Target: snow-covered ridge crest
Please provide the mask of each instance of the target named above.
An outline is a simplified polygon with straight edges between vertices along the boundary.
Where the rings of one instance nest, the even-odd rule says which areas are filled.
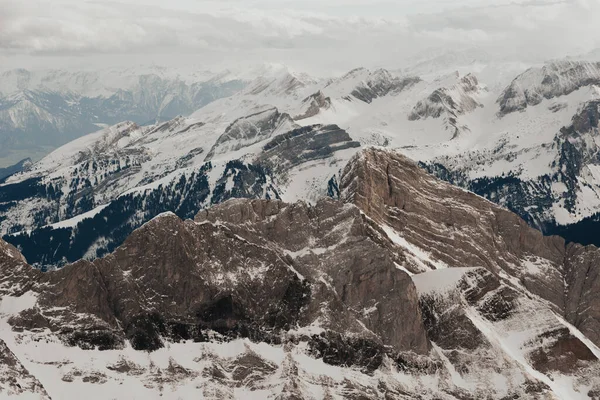
[[[0,192],[9,193],[3,199],[19,198],[19,202],[10,201],[8,209],[1,212],[7,217],[1,228],[4,233],[26,233],[14,238],[21,241],[30,235],[36,235],[39,228],[66,229],[73,235],[87,230],[91,220],[96,220],[108,230],[95,242],[83,244],[91,251],[77,251],[75,256],[64,256],[73,261],[84,253],[86,258],[92,258],[111,244],[110,232],[121,223],[125,230],[135,228],[159,212],[170,210],[188,218],[200,209],[232,197],[285,198],[293,200],[301,198],[317,199],[327,193],[329,181],[360,145],[342,129],[333,125],[314,125],[302,130],[289,114],[270,104],[259,100],[282,100],[283,110],[291,109],[284,102],[297,106],[301,99],[286,95],[272,97],[273,93],[249,94],[241,91],[238,96],[218,101],[200,110],[195,118],[178,117],[169,121],[149,126],[140,126],[132,122],[120,123],[71,142],[58,149],[24,172],[12,176],[0,186]],[[38,258],[24,249],[33,262],[64,262],[61,255],[57,260],[52,253]],[[116,221],[114,217],[124,211],[128,216]],[[273,141],[283,145],[276,148],[267,146]],[[60,248],[69,247],[74,241],[70,240]]]
[[[480,84],[475,75],[471,74],[467,74],[459,79],[457,83],[449,87],[442,87],[433,91],[426,99],[418,101],[407,118],[411,121],[414,121],[423,119],[444,117],[444,124],[448,130],[453,130],[452,139],[454,139],[459,135],[461,131],[469,130],[468,126],[459,124],[459,116],[472,112],[479,107],[483,107],[479,99],[482,93],[487,90],[485,86]],[[459,78],[457,72],[455,77]]]
[[[205,161],[211,160],[215,155],[226,154],[230,157],[230,153],[236,152],[241,149],[266,140],[278,135],[299,127],[288,114],[280,112],[274,107],[239,118],[234,121],[226,128],[224,133],[218,139],[207,155]]]
[[[517,77],[513,81],[503,92],[497,100],[500,108],[499,115],[502,116],[515,111],[521,111],[530,106],[534,106],[541,103],[543,99],[550,99],[570,94],[574,91],[586,86],[595,85],[600,85],[600,62],[572,61],[565,60],[552,62],[541,67],[529,69]]]
[[[427,118],[439,118],[444,111],[455,117],[459,115],[468,113],[483,105],[476,100],[479,93],[486,90],[484,86],[480,85],[476,76],[471,73],[460,78],[457,83],[449,87],[442,87],[434,91],[426,100],[422,100],[418,102],[409,117],[410,120],[426,119]]]
[[[28,302],[28,292],[39,293],[35,307],[20,311],[10,319],[0,315],[0,338],[52,397],[56,392],[73,399],[84,389],[99,387],[117,398],[131,397],[131,393],[187,396],[188,390],[200,391],[208,397],[245,398],[250,394],[261,398],[293,393],[295,397],[344,399],[353,394],[367,399],[396,398],[531,398],[583,399],[595,396],[600,389],[596,323],[599,279],[594,268],[600,249],[566,244],[559,238],[545,238],[513,214],[477,196],[436,179],[395,151],[369,148],[352,158],[339,180],[342,201],[326,198],[314,203],[235,199],[200,211],[192,222],[165,213],[136,230],[114,253],[92,262],[82,261],[45,275],[0,252],[0,292]],[[321,131],[323,127],[310,127],[302,132]]]
[[[322,89],[326,96],[347,99],[354,98],[367,103],[371,103],[377,98],[397,94],[420,81],[419,77],[403,77],[395,76],[387,70],[382,68],[372,71],[365,68],[356,68],[339,78],[333,79]]]
[[[129,191],[176,175],[179,170],[199,168],[209,159],[225,166],[230,161],[242,159],[245,165],[264,162],[277,167],[279,175],[273,178],[280,196],[289,201],[300,199],[314,201],[327,192],[336,193],[336,177],[347,160],[362,146],[376,145],[400,150],[415,160],[433,164],[430,169],[452,182],[476,191],[487,198],[510,206],[533,225],[542,228],[553,222],[575,222],[592,215],[600,209],[596,194],[596,172],[593,163],[594,151],[583,157],[586,164],[579,175],[570,170],[568,180],[551,178],[559,169],[561,153],[568,155],[566,141],[559,138],[562,128],[568,128],[575,113],[588,101],[599,96],[593,85],[528,107],[525,111],[498,118],[496,99],[506,85],[487,87],[486,74],[448,75],[429,80],[402,76],[386,70],[356,69],[338,78],[323,80],[308,78],[280,65],[263,68],[252,90],[245,90],[202,107],[190,118],[183,118],[133,130],[129,136],[111,142],[105,155],[92,149],[105,146],[79,142],[79,150],[74,151],[77,141],[33,167],[30,172],[9,178],[10,183],[23,182],[26,177],[36,177],[47,183],[56,178],[75,188],[65,191],[76,198],[85,192],[86,180],[103,182],[90,207],[63,210],[76,213],[89,211]],[[334,129],[316,129],[285,141],[305,156],[301,165],[293,152],[265,152],[264,147],[268,142],[295,130],[299,126],[338,127]],[[19,208],[2,225],[15,225],[14,231],[29,230],[33,220],[43,220],[46,216],[35,216],[41,205],[31,201],[30,206]],[[576,207],[571,207],[562,195],[569,185],[581,188]],[[98,172],[93,174],[94,158],[116,162],[109,170],[97,164]],[[79,154],[83,157],[71,156],[57,169],[58,153]],[[72,160],[85,162],[84,158],[92,161],[89,166],[77,166]],[[591,135],[585,139],[587,150],[592,149]],[[55,217],[44,221],[45,225],[59,222]],[[449,101],[431,101],[434,94]],[[323,154],[307,146],[322,146]],[[74,214],[60,214],[60,218],[72,218]],[[112,178],[107,180],[103,175],[109,171]],[[112,172],[121,173],[119,180]],[[574,146],[577,153],[583,148]]]
[[[0,162],[11,163],[11,159],[23,159],[18,155],[52,149],[100,128],[128,120],[143,125],[169,120],[179,115],[187,115],[217,99],[230,96],[244,88],[247,82],[227,73],[210,74],[192,73],[189,82],[174,72],[155,69],[148,71],[81,71],[77,72],[59,71],[42,71],[34,72],[23,70],[9,71],[0,75],[0,123],[3,127],[0,135],[7,148],[0,157]]]

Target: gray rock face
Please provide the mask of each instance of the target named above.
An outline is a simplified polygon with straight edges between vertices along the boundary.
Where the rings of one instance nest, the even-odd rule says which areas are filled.
[[[600,340],[600,250],[594,246],[583,246],[576,244],[568,244],[565,261],[566,291],[565,307],[564,311],[566,319],[581,330],[585,335],[598,345]]]
[[[140,380],[148,388],[160,391],[190,382],[211,398],[239,398],[243,390],[266,390],[274,398],[319,398],[329,394],[331,398],[439,398],[448,399],[565,398],[565,386],[591,398],[600,391],[598,349],[600,275],[598,271],[600,249],[567,244],[559,237],[544,237],[515,215],[482,198],[431,177],[410,160],[393,152],[368,148],[354,157],[340,175],[340,200],[324,199],[311,206],[301,202],[290,204],[275,200],[231,200],[198,213],[192,222],[166,213],[143,225],[109,256],[90,262],[84,260],[47,274],[30,268],[14,247],[0,241],[0,294],[4,296],[34,298],[35,304],[7,316],[0,312],[0,322],[9,324],[13,331],[1,331],[15,357],[33,357],[20,342],[29,338],[59,338],[66,345],[90,350],[122,351],[122,359],[89,363],[104,368],[83,370],[76,359],[70,367],[60,366],[66,386],[74,381],[108,385],[116,379]],[[172,355],[167,364],[142,366],[123,350],[127,342],[139,350]],[[233,350],[242,339],[244,348],[232,357],[209,352],[225,341]],[[194,363],[177,351],[201,348],[201,355]]]
[[[25,397],[47,400],[51,400],[44,388],[37,379],[33,376],[28,371],[15,356],[2,340],[0,340],[0,397],[7,398],[14,398]]]
[[[14,296],[20,296],[31,288],[38,279],[40,275],[39,271],[32,268],[26,264],[26,260],[22,255],[15,247],[0,239],[0,264],[4,272],[0,278],[0,288],[3,296],[7,295]]]
[[[321,201],[313,208],[301,203],[289,205],[279,202],[258,201],[233,201],[212,209],[200,212],[196,218],[197,222],[208,221],[230,224],[232,228],[252,224],[252,230],[238,233],[246,239],[253,240],[258,235],[282,248],[295,260],[296,270],[310,282],[327,281],[332,286],[318,287],[313,301],[322,305],[331,302],[327,309],[332,310],[347,307],[353,310],[364,310],[376,307],[360,321],[371,331],[381,336],[385,344],[393,346],[397,350],[413,350],[419,353],[424,352],[428,346],[422,332],[418,314],[414,307],[415,292],[408,275],[396,269],[392,261],[392,255],[381,248],[371,239],[373,228],[356,207],[329,200]],[[342,327],[342,321],[331,322],[333,327]],[[320,315],[324,310],[315,309]],[[338,328],[337,332],[347,330]],[[331,289],[337,294],[332,296]]]
[[[343,201],[354,203],[375,221],[389,226],[404,236],[407,241],[421,248],[427,248],[434,258],[451,267],[484,267],[496,275],[516,277],[526,289],[553,304],[556,310],[598,345],[597,325],[600,320],[597,296],[593,289],[599,284],[597,276],[600,270],[600,264],[594,262],[600,250],[592,246],[585,247],[574,244],[566,245],[564,239],[556,236],[545,237],[538,231],[530,227],[518,216],[474,194],[441,182],[422,171],[411,161],[397,154],[376,150],[368,150],[356,156],[343,171],[340,184]],[[424,272],[424,265],[407,263],[407,268],[416,273]],[[580,307],[581,302],[588,303],[589,307]],[[586,291],[581,288],[585,281]]]
[[[327,97],[320,91],[311,95],[306,98],[302,101],[301,109],[303,110],[300,114],[294,117],[294,120],[298,121],[304,119],[312,117],[318,114],[322,110],[327,110],[331,105],[331,99]]]
[[[460,79],[457,84],[448,88],[439,88],[432,93],[425,99],[418,102],[409,115],[409,120],[413,121],[431,118],[436,118],[445,117],[446,121],[447,129],[452,130],[454,139],[462,130],[469,129],[465,126],[460,126],[458,119],[459,116],[471,112],[477,108],[482,106],[477,99],[478,93],[483,90],[475,76],[470,73]]]
[[[257,158],[258,162],[265,165],[272,170],[280,173],[307,161],[323,159],[331,156],[334,152],[350,148],[360,147],[360,143],[353,141],[347,132],[336,125],[314,125],[299,128],[278,136],[264,146],[263,151]]]
[[[431,251],[449,265],[469,267],[483,266],[496,271],[509,265],[509,261],[516,261],[525,252],[544,253],[551,261],[562,262],[562,253],[556,249],[565,243],[558,237],[543,238],[542,234],[526,225],[518,216],[474,194],[440,181],[419,169],[414,162],[396,153],[376,150],[367,150],[356,156],[342,172],[340,187],[344,201],[355,203],[377,222],[388,224],[400,232],[410,231],[409,240],[422,236],[422,243],[432,241],[434,236],[436,245]],[[513,259],[504,261],[496,256],[499,250],[507,251]],[[466,249],[456,249],[456,243],[478,243]],[[524,238],[522,232],[528,233]]]
[[[410,120],[426,119],[427,118],[438,118],[445,113],[449,113],[456,117],[459,114],[464,114],[482,106],[474,98],[469,96],[469,94],[476,94],[481,90],[477,79],[473,74],[468,74],[460,79],[457,84],[449,88],[441,88],[436,90],[424,100],[418,102],[409,116]]]
[[[211,159],[217,154],[230,153],[251,145],[268,139],[279,133],[285,132],[300,127],[294,123],[289,115],[284,113],[280,113],[275,107],[264,111],[246,116],[238,119],[228,126],[207,155],[205,162]]]
[[[498,347],[520,354],[532,368],[522,378],[506,382],[504,387],[508,398],[526,398],[539,399],[552,398],[563,390],[551,377],[559,375],[563,378],[584,381],[591,386],[582,394],[588,396],[600,387],[600,383],[595,377],[598,370],[598,358],[588,346],[571,332],[539,298],[532,297],[513,286],[507,281],[483,268],[464,268],[457,271],[441,270],[428,272],[415,277],[415,283],[419,291],[422,310],[428,335],[448,363],[454,367],[461,379],[467,382],[478,376],[493,376],[496,370],[506,371],[518,369],[519,357],[511,358],[504,357]],[[478,399],[486,394],[480,387],[467,390],[468,395]],[[512,333],[512,340],[507,340],[507,332]],[[455,389],[456,396],[460,398],[460,389]]]
[[[531,68],[520,75],[506,88],[497,101],[500,107],[499,116],[505,115],[512,112],[523,110],[529,106],[537,105],[544,100],[567,95],[585,86],[600,84],[600,63],[580,61],[561,61],[551,63],[539,68]]]
[[[350,93],[353,97],[370,104],[374,99],[385,96],[392,93],[398,93],[412,86],[421,80],[416,77],[400,78],[394,76],[384,69],[379,69],[371,73],[368,73],[368,77],[362,81]],[[354,75],[360,75],[364,74],[365,70],[361,68],[349,72],[346,76],[341,78],[342,80],[351,78]]]
[[[82,261],[48,274],[34,273],[30,280],[40,293],[43,310],[20,314],[12,323],[22,329],[48,328],[59,333],[67,342],[84,346],[119,347],[126,336],[138,349],[153,350],[162,346],[162,336],[174,338],[201,338],[207,330],[215,330],[227,336],[256,337],[264,341],[273,340],[292,327],[310,325],[319,322],[320,327],[344,335],[351,332],[397,351],[427,352],[429,344],[424,334],[413,284],[408,275],[395,267],[391,256],[368,237],[372,229],[357,208],[325,199],[313,208],[301,203],[290,205],[275,201],[230,201],[200,214],[194,222],[181,220],[173,215],[160,216],[134,232],[116,252],[93,263]],[[8,274],[12,267],[8,262],[3,266]],[[57,313],[45,309],[46,307],[60,309]]]

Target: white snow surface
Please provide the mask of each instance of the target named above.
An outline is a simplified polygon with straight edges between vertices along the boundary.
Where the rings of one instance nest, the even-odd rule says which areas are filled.
[[[158,126],[139,127],[127,122],[103,129],[74,141],[54,151],[27,171],[9,178],[8,184],[39,176],[43,181],[64,180],[63,191],[79,176],[85,163],[113,160],[124,167],[127,157],[137,162],[128,173],[95,193],[98,208],[51,226],[58,227],[70,226],[101,211],[108,202],[123,194],[151,189],[195,170],[205,163],[205,157],[229,125],[236,119],[276,107],[279,112],[294,115],[306,97],[320,90],[331,99],[331,107],[296,123],[303,125],[336,123],[364,146],[373,145],[397,149],[415,160],[429,161],[442,160],[447,164],[460,167],[470,178],[493,177],[513,172],[523,179],[533,179],[549,172],[557,156],[552,144],[557,134],[586,101],[600,98],[598,87],[590,86],[529,106],[523,111],[499,117],[497,98],[515,76],[508,73],[487,82],[485,68],[457,73],[446,71],[440,75],[425,73],[422,81],[405,90],[377,98],[369,105],[349,95],[354,88],[381,75],[361,68],[340,78],[325,81],[314,79],[280,66],[270,66],[243,91],[229,98],[218,100],[199,110],[189,118],[180,118]],[[257,354],[277,367],[276,377],[283,374],[287,362],[298,366],[304,389],[316,399],[324,396],[321,379],[341,385],[346,379],[376,386],[383,373],[380,369],[372,378],[351,369],[331,366],[308,356],[300,346],[292,349],[240,340],[227,343],[168,343],[165,348],[152,353],[138,352],[129,347],[121,350],[99,351],[67,347],[49,332],[21,333],[12,331],[7,322],[8,318],[36,305],[37,297],[30,291],[20,297],[5,296],[0,303],[0,337],[32,374],[38,378],[52,398],[79,399],[83,392],[88,399],[123,398],[199,398],[214,389],[216,383],[202,373],[215,361],[226,363],[245,353]],[[549,376],[533,370],[527,357],[529,343],[548,328],[565,327],[599,357],[600,351],[576,329],[544,307],[543,302],[522,303],[518,317],[492,323],[474,309],[468,309],[467,317],[492,345],[496,355],[507,359],[528,375],[547,384],[560,399],[585,399],[586,387],[569,376]],[[410,121],[408,117],[416,103],[438,89],[447,88],[451,96],[463,94],[452,90],[467,72],[475,73],[487,90],[478,91],[477,100],[482,106],[458,115],[458,125],[467,127],[454,140],[444,117]],[[451,268],[388,226],[382,226],[388,237],[406,256],[414,270],[427,271],[410,276],[420,294],[446,295],[454,289],[470,268]],[[283,199],[314,201],[325,193],[327,183],[359,149],[347,149],[324,161],[309,162],[288,172],[288,176],[277,183]],[[600,167],[588,164],[586,175],[579,178],[588,184],[590,192],[583,193],[578,216],[572,215],[560,203],[552,210],[559,222],[570,222],[600,210]],[[215,154],[209,178],[211,185],[220,177],[229,159],[252,161],[271,137],[255,143],[238,143],[237,149]],[[386,376],[404,384],[408,390],[425,394],[437,391],[443,382],[442,375],[412,376],[390,368]],[[242,386],[231,393],[237,398],[267,398],[280,389],[285,381],[270,377],[261,387],[252,391]],[[433,352],[439,354],[452,383],[469,391],[476,384],[451,366],[450,361],[435,344]],[[27,218],[40,205],[33,201],[22,203],[11,217],[25,225],[32,222]],[[546,273],[547,265],[529,258],[521,267],[524,274],[537,275]],[[505,374],[490,375],[485,378],[499,390],[518,374],[511,370]],[[140,370],[139,374],[120,373],[111,368],[124,360]],[[100,386],[82,378],[94,376],[105,382]],[[535,85],[537,80],[525,75],[522,85]],[[175,381],[169,370],[187,371]],[[102,93],[93,81],[89,86],[89,93]],[[253,272],[260,279],[264,271],[262,267]],[[565,190],[558,184],[553,189],[557,194]],[[278,129],[273,136],[286,133]],[[92,180],[100,175],[86,175]],[[425,72],[429,65],[419,66]]]
[[[89,400],[120,399],[190,399],[194,398],[215,399],[227,396],[237,399],[261,399],[274,398],[292,378],[298,380],[303,394],[312,399],[322,399],[326,389],[330,388],[334,399],[343,399],[343,386],[349,381],[376,388],[381,378],[400,383],[413,392],[421,392],[429,399],[436,390],[436,380],[434,376],[413,376],[394,369],[387,372],[378,372],[373,376],[365,375],[354,369],[332,366],[307,355],[303,344],[290,348],[240,339],[229,342],[195,343],[190,341],[178,343],[167,343],[164,348],[151,352],[136,351],[129,345],[119,350],[83,350],[77,347],[67,347],[50,332],[22,333],[12,331],[7,322],[7,318],[33,306],[36,298],[27,294],[19,298],[11,298],[0,309],[0,338],[26,368],[42,385],[51,398],[70,399],[80,399],[83,392]],[[228,365],[235,365],[238,358],[249,355],[256,357],[273,368],[273,372],[260,381],[231,388],[221,384],[212,375],[212,368],[220,368],[229,380],[232,372],[227,372]],[[290,375],[289,371],[296,369],[297,373]]]
[[[458,284],[467,272],[475,270],[477,268],[470,268],[462,267],[460,268],[449,268],[421,273],[413,275],[412,279],[420,295],[427,294],[444,293],[453,290],[455,290]]]
[[[275,108],[281,113],[297,116],[307,97],[320,91],[332,104],[312,117],[295,122],[300,125],[336,124],[349,133],[350,137],[365,146],[379,146],[396,149],[414,160],[428,162],[440,162],[450,169],[460,171],[471,179],[502,176],[512,173],[524,181],[533,180],[550,173],[559,155],[554,143],[556,136],[585,102],[600,98],[600,89],[592,85],[548,99],[543,98],[540,103],[500,117],[497,99],[522,68],[514,65],[496,66],[511,73],[496,75],[481,72],[490,68],[476,68],[472,71],[441,71],[437,74],[424,74],[420,82],[401,90],[376,98],[369,105],[350,94],[355,88],[386,83],[389,79],[406,77],[412,72],[392,73],[383,70],[371,71],[359,68],[341,77],[324,80],[313,78],[280,65],[266,65],[246,76],[251,82],[244,90],[230,97],[215,101],[197,111],[189,118],[180,118],[152,127],[139,127],[127,122],[106,128],[76,140],[58,149],[37,163],[29,171],[10,177],[8,184],[34,177],[42,177],[44,181],[63,180],[63,193],[74,179],[84,176],[100,180],[102,172],[81,171],[82,163],[106,159],[116,161],[121,168],[129,161],[134,165],[120,178],[95,192],[95,206],[106,204],[123,193],[152,185],[168,176],[174,178],[204,164],[207,155],[231,123],[241,118]],[[275,182],[282,197],[285,201],[306,200],[312,202],[327,193],[327,183],[360,148],[354,148],[334,153],[333,158],[307,163],[291,170]],[[565,185],[555,184],[552,189],[557,200],[548,212],[550,217],[563,224],[575,222],[600,210],[600,168],[592,163],[585,166],[579,181],[580,190],[574,211],[568,211],[560,199]],[[267,141],[295,127],[287,123],[271,134],[250,139],[244,137],[222,144],[211,159],[216,163],[239,159],[252,162],[262,150]],[[453,122],[448,112],[437,118],[408,119],[417,103],[440,89],[450,96],[456,104],[463,104],[466,95],[470,97],[480,106],[461,109]],[[28,229],[32,222],[30,216],[40,205],[31,200],[15,208],[7,218]],[[521,86],[529,85],[537,87],[540,74],[529,71],[518,78]],[[465,93],[462,86],[465,79],[477,78],[478,84],[476,92]],[[454,126],[459,127],[459,134],[455,135]]]

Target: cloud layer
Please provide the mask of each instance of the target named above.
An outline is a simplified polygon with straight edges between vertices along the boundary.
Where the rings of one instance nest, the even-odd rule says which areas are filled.
[[[2,0],[0,7],[0,61],[19,61],[67,60],[73,57],[98,60],[108,65],[114,60],[125,59],[156,62],[186,60],[201,60],[207,64],[247,60],[265,60],[319,66],[326,68],[350,65],[371,65],[398,64],[429,49],[482,49],[495,58],[506,58],[529,61],[581,53],[600,46],[600,24],[593,20],[600,12],[600,0],[539,1],[477,0],[397,0],[393,1],[373,0],[235,0],[213,1],[177,0],[130,0],[85,2],[72,0]]]

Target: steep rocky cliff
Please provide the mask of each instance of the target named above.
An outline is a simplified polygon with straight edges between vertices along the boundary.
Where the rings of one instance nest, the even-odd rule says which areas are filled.
[[[162,214],[135,231],[115,252],[93,262],[81,261],[47,274],[29,267],[14,247],[0,241],[0,339],[6,344],[6,356],[16,359],[8,374],[30,383],[23,390],[75,399],[79,390],[90,389],[90,397],[130,398],[131,394],[174,397],[311,399],[332,398],[504,399],[509,398],[563,399],[592,398],[600,393],[598,263],[599,249],[566,244],[561,238],[543,236],[514,214],[482,198],[429,176],[413,162],[394,152],[370,149],[357,153],[343,170],[339,181],[340,200],[324,199],[311,206],[301,202],[291,204],[276,200],[233,199],[204,210],[185,222],[173,214]]]
[[[482,267],[503,278],[514,279],[530,292],[548,301],[566,318],[600,346],[600,337],[597,332],[600,319],[597,290],[600,266],[593,261],[600,252],[595,246],[568,245],[559,236],[544,236],[538,231],[530,227],[517,215],[463,189],[446,184],[423,172],[412,161],[391,152],[370,150],[362,153],[349,163],[342,175],[341,186],[343,200],[356,204],[376,221],[388,227],[413,246],[426,250],[434,266],[438,263],[451,267]],[[413,273],[422,272],[433,267],[410,262],[405,266]],[[576,308],[578,316],[570,315]],[[590,305],[582,308],[581,303]],[[587,286],[583,291],[581,285]]]

